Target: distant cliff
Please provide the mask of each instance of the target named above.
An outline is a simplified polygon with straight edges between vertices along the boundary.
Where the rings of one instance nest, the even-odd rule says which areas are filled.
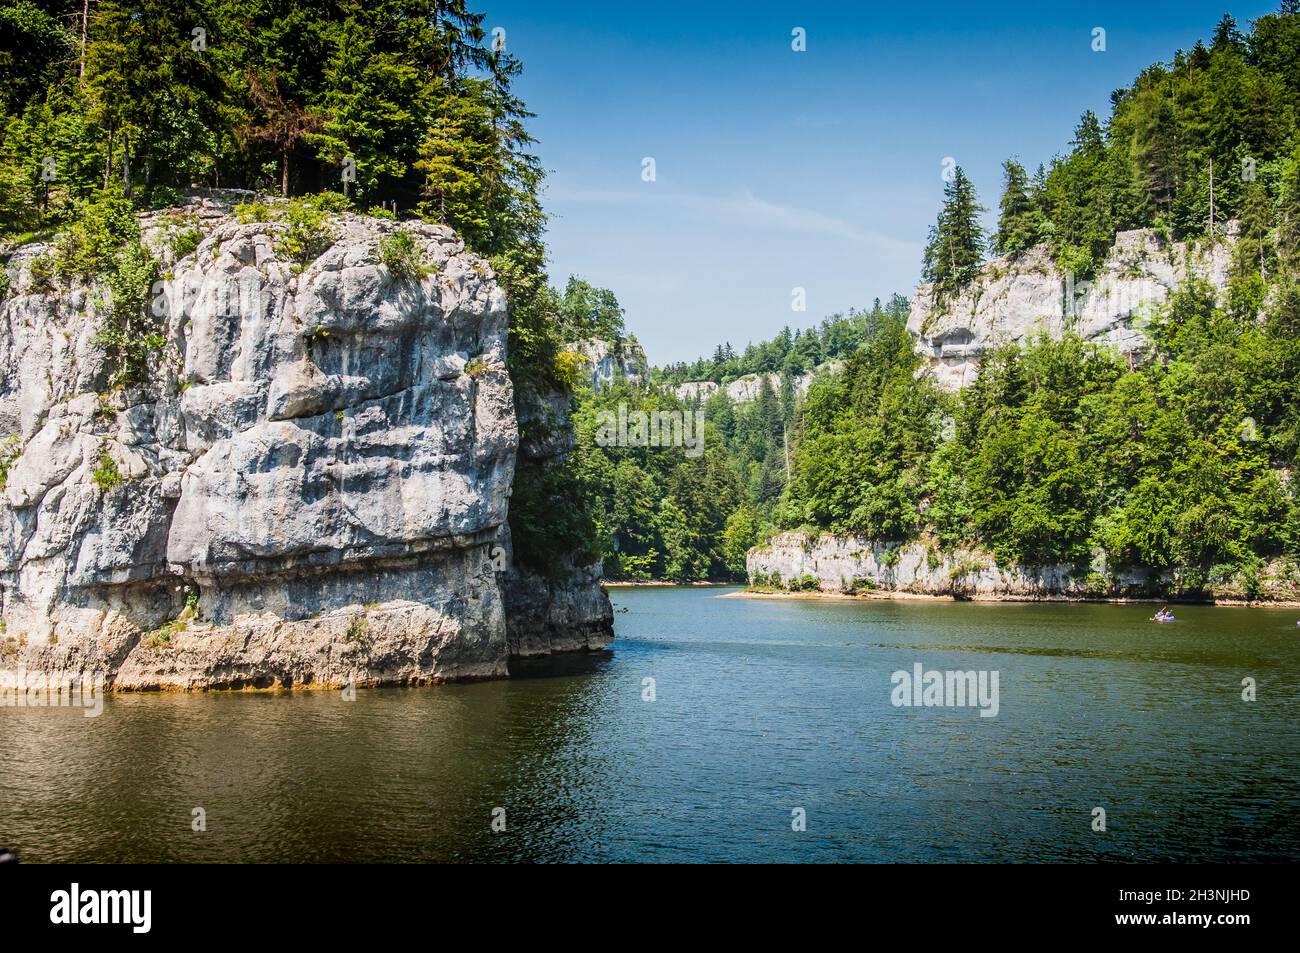
[[[111,320],[113,281],[50,278],[49,245],[27,245],[10,255],[11,288],[0,304],[0,575],[5,665],[47,670],[104,671],[119,689],[406,683],[506,675],[510,655],[602,646],[613,636],[597,568],[574,567],[568,580],[546,583],[511,568],[507,510],[519,437],[505,357],[506,299],[491,270],[444,227],[342,214],[328,216],[325,247],[306,252],[295,222],[237,220],[227,199],[214,196],[142,218],[144,242],[162,262],[152,306],[156,329],[132,328],[130,341]],[[123,375],[120,352],[133,347],[142,373]]]
[[[769,543],[750,549],[746,559],[750,585],[777,590],[865,596],[918,595],[987,601],[1092,600],[1184,597],[1222,602],[1268,601],[1292,604],[1300,602],[1300,581],[1281,559],[1273,562],[1260,576],[1257,591],[1248,592],[1239,579],[1213,585],[1208,590],[1182,591],[1176,573],[1109,567],[1099,551],[1089,565],[999,566],[991,553],[971,546],[945,550],[921,541],[900,544],[851,536],[793,531],[776,535]]]
[[[759,399],[764,378],[773,391],[779,394],[782,385],[780,373],[770,372],[766,374],[748,374],[731,381],[724,385],[711,381],[692,381],[679,384],[673,389],[676,396],[681,400],[707,399],[720,391],[725,392],[730,400],[736,403],[746,403]],[[800,396],[806,394],[815,376],[821,373],[835,373],[843,364],[839,361],[832,361],[821,365],[794,378],[793,383],[796,394]]]
[[[612,343],[596,336],[576,342],[568,346],[583,359],[589,385],[595,390],[610,386],[621,378],[633,385],[640,385],[646,378],[648,367],[644,349],[633,339]]]
[[[1013,262],[1000,257],[985,264],[976,278],[952,300],[936,302],[930,285],[917,288],[908,325],[929,371],[945,389],[957,389],[974,380],[981,356],[1001,343],[1025,343],[1042,332],[1056,338],[1071,329],[1085,340],[1109,346],[1123,354],[1139,354],[1147,347],[1143,329],[1153,310],[1194,273],[1220,289],[1226,288],[1232,241],[1213,244],[1212,248],[1192,243],[1166,243],[1151,229],[1120,232],[1109,255],[1090,280],[1061,274],[1043,246],[1035,247]]]

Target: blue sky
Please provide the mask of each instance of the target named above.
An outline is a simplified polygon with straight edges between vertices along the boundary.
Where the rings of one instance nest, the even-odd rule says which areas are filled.
[[[1194,0],[1148,3],[850,3],[557,3],[534,0],[482,0],[486,28],[500,27],[525,68],[516,88],[537,116],[530,124],[548,177],[545,196],[552,281],[561,285],[570,273],[614,290],[626,310],[626,322],[656,364],[695,359],[725,340],[736,346],[770,337],[786,324],[797,328],[897,291],[910,295],[918,279],[922,247],[941,200],[943,160],[953,156],[974,180],[984,206],[997,207],[1003,158],[1015,154],[1031,169],[1065,148],[1080,112],[1090,107],[1105,118],[1111,90],[1128,84],[1141,68],[1209,36],[1222,13],[1230,10],[1242,27],[1277,4]],[[807,52],[791,51],[793,28],[806,29]],[[807,311],[792,311],[792,288],[806,288]],[[1106,52],[1092,51],[1094,27],[1106,29]],[[642,159],[655,159],[656,181],[642,181]]]

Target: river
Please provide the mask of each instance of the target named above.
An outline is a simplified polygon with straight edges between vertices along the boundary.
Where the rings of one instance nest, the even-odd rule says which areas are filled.
[[[706,588],[614,589],[617,639],[609,653],[535,667],[506,682],[360,691],[350,703],[335,692],[112,696],[97,719],[69,709],[0,709],[0,844],[17,848],[23,861],[1245,861],[1300,860],[1300,609],[1179,607],[1174,625],[1150,624],[1151,606],[749,599]],[[922,670],[997,673],[997,708],[902,706],[891,675]],[[1243,700],[1245,678],[1254,680],[1255,699]]]

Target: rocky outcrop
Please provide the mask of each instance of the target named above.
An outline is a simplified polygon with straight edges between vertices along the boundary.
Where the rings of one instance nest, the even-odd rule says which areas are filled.
[[[721,389],[721,385],[712,381],[693,381],[677,385],[673,390],[678,399],[690,402],[697,400],[706,401]]]
[[[1106,345],[1126,354],[1144,351],[1147,341],[1143,330],[1153,311],[1194,272],[1220,289],[1226,288],[1232,241],[1208,246],[1185,243],[1165,243],[1150,229],[1120,232],[1110,253],[1089,282],[1061,274],[1044,246],[1031,249],[1013,263],[1001,257],[987,263],[975,280],[953,299],[936,303],[931,285],[918,287],[907,326],[917,340],[916,348],[940,386],[955,390],[974,380],[981,355],[1002,343],[1025,342],[1042,333],[1056,338],[1071,329],[1087,341]]]
[[[601,338],[588,338],[568,346],[583,358],[586,368],[589,385],[595,390],[610,386],[620,378],[635,386],[645,381],[648,366],[644,349],[634,339],[622,340],[614,344]]]
[[[503,539],[510,559],[501,585],[506,607],[508,645],[511,659],[528,659],[556,653],[599,649],[611,642],[614,610],[602,587],[603,563],[580,564],[571,557],[562,557],[557,564],[531,567],[514,558],[507,526]],[[577,443],[570,421],[570,395],[551,391],[543,394],[516,394],[521,431],[519,454],[521,480],[537,478],[549,466],[562,465]]]
[[[0,307],[0,443],[5,462],[0,510],[0,593],[9,663],[42,670],[104,671],[117,689],[412,683],[505,675],[512,644],[553,651],[608,643],[608,604],[595,579],[576,571],[553,591],[520,590],[510,619],[505,590],[512,588],[506,517],[519,437],[506,358],[506,299],[492,272],[445,227],[332,215],[328,248],[312,261],[295,262],[280,251],[285,224],[237,222],[226,199],[210,196],[144,219],[144,235],[164,263],[152,307],[160,337],[145,382],[116,387],[100,331],[108,293],[99,280],[47,290],[32,278],[32,264],[49,249],[26,245],[10,259],[14,285]],[[427,275],[396,278],[381,261],[379,241],[399,231],[409,234]],[[195,250],[172,262],[168,238],[177,228],[196,229],[203,237]],[[580,623],[581,635],[561,637],[570,622]]]
[[[1113,570],[1099,551],[1088,566],[1061,564],[1031,567],[999,567],[990,553],[965,547],[942,552],[935,545],[918,542],[903,544],[797,531],[780,534],[747,553],[747,573],[751,586],[784,590],[859,595],[917,595],[989,601],[1085,600],[1179,597],[1229,602],[1266,601],[1293,603],[1300,599],[1300,578],[1282,562],[1268,567],[1249,594],[1243,580],[1227,580],[1204,589],[1182,591],[1180,579],[1170,573],[1154,574],[1144,570]]]
[[[765,374],[750,374],[737,378],[724,386],[712,381],[698,381],[686,382],[675,387],[674,392],[679,399],[687,401],[707,400],[720,390],[724,390],[730,400],[735,403],[747,403],[758,399],[761,393],[763,381],[767,381],[773,392],[779,395],[782,384],[780,373],[770,372]],[[833,373],[840,368],[841,362],[832,360],[794,378],[793,383],[796,394],[800,396],[806,394],[815,376],[825,373]]]
[[[752,548],[747,555],[747,572],[751,583],[776,588],[852,594],[893,593],[997,600],[1008,599],[1083,598],[1103,587],[1097,567],[1081,573],[1068,564],[1031,569],[999,568],[988,554],[970,550],[939,551],[920,542],[902,545],[851,537],[791,532],[777,535],[766,545]],[[1117,581],[1123,589],[1144,592],[1150,580],[1137,574]]]

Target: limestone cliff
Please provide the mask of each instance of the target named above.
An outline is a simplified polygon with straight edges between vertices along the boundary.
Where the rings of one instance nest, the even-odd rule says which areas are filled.
[[[1194,273],[1221,289],[1226,287],[1232,241],[1217,243],[1211,248],[1196,244],[1163,242],[1152,229],[1119,232],[1110,253],[1091,279],[1084,281],[1061,273],[1043,246],[1035,247],[1015,261],[998,258],[986,264],[977,276],[955,299],[936,303],[930,285],[918,287],[907,326],[917,341],[917,350],[940,386],[955,390],[974,380],[981,355],[1001,343],[1024,343],[1041,333],[1057,338],[1070,329],[1086,340],[1106,345],[1122,353],[1140,353],[1147,346],[1143,329],[1153,310]]]
[[[1239,579],[1217,584],[1207,590],[1184,591],[1175,573],[1154,573],[1140,569],[1112,569],[1099,551],[1089,565],[999,566],[989,552],[969,547],[945,551],[925,542],[895,543],[849,536],[793,531],[780,534],[747,553],[747,573],[751,585],[772,589],[858,595],[923,595],[987,601],[1022,601],[1136,599],[1172,596],[1223,602],[1267,601],[1291,604],[1300,603],[1300,580],[1282,560],[1267,566],[1258,580],[1258,589],[1249,592]]]
[[[722,385],[712,381],[691,381],[676,386],[673,391],[679,399],[689,401],[697,399],[707,400],[720,390],[724,391],[733,403],[747,403],[759,399],[764,378],[775,394],[780,394],[782,383],[781,375],[774,372],[764,374],[748,374]],[[836,372],[843,364],[839,361],[830,361],[795,377],[792,383],[797,396],[805,395],[817,374],[830,374]]]
[[[568,346],[582,358],[589,383],[594,391],[610,386],[621,378],[634,386],[641,384],[646,378],[648,367],[644,348],[634,339],[620,339],[616,344],[595,336],[574,343]]]
[[[543,651],[603,646],[611,637],[608,602],[590,571],[539,589],[513,583],[506,516],[519,438],[506,359],[506,300],[487,263],[468,253],[451,230],[426,223],[397,223],[347,214],[329,218],[332,240],[314,260],[296,262],[281,252],[284,223],[238,223],[226,198],[211,196],[143,219],[144,238],[164,264],[152,307],[161,337],[143,383],[115,387],[100,320],[109,295],[100,281],[45,284],[32,273],[49,247],[27,245],[10,255],[11,288],[0,304],[0,479],[0,565],[5,665],[52,670],[104,671],[119,689],[405,683],[505,675],[512,646],[535,641]],[[381,261],[379,241],[400,231],[411,237],[425,274],[396,276]],[[168,237],[179,228],[198,231],[198,247],[173,262]],[[581,635],[567,641],[553,634],[571,624]]]

